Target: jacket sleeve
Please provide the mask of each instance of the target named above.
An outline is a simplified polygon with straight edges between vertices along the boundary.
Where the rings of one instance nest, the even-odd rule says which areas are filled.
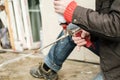
[[[80,6],[77,6],[75,10],[74,11],[72,21],[72,23],[77,25],[93,34],[100,37],[112,40],[120,41],[120,0],[114,0],[114,2],[112,4],[108,13],[100,13],[96,11],[89,9],[84,8]]]

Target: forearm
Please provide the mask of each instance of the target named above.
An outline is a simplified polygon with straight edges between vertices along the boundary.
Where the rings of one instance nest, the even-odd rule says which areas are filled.
[[[103,13],[99,13],[93,10],[81,7],[82,6],[77,6],[73,11],[73,13],[71,13],[72,17],[72,20],[66,15],[63,16],[67,19],[66,20],[70,21],[75,24],[84,29],[87,31],[91,32],[90,33],[100,37],[112,40],[120,41],[120,26],[119,28],[120,24],[120,16],[119,12],[120,14],[119,5],[117,4],[120,4],[120,1],[116,0],[115,1],[110,9],[110,11],[109,12],[105,14]],[[67,10],[66,8],[67,11],[63,14],[68,14],[66,13],[70,12],[69,7],[67,7]]]
[[[120,19],[120,14],[116,12],[112,12],[109,14],[101,14],[103,13],[99,14],[99,13],[89,9],[85,9],[85,8],[79,6],[79,7],[76,8],[73,15],[72,21],[75,25],[76,24],[82,28],[88,31],[95,33],[100,34],[107,37],[120,37],[120,26],[119,28],[120,24],[120,20],[119,17]]]

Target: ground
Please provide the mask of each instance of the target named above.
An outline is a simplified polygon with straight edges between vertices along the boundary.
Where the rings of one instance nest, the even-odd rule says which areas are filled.
[[[43,79],[38,79],[34,78],[29,74],[29,70],[33,67],[39,65],[39,62],[43,61],[43,57],[45,57],[41,54],[31,54],[31,52],[27,52],[23,53],[0,53],[0,80],[41,80]],[[66,60],[64,64],[63,65],[62,69],[58,72],[59,78],[59,80],[92,80],[93,77],[100,71],[99,66],[99,64],[95,64],[84,62],[72,60]]]

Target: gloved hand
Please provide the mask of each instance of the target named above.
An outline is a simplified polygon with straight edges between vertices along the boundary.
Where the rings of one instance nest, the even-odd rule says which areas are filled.
[[[70,3],[75,0],[54,0],[54,4],[55,12],[63,15],[66,8],[69,4]]]

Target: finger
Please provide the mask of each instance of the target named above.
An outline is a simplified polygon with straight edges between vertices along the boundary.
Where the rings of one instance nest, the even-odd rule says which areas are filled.
[[[86,45],[87,42],[80,42],[82,43],[79,43],[76,45],[80,47]]]
[[[63,14],[61,13],[65,10],[62,10],[65,8],[62,8],[61,4],[58,2],[60,1],[56,1],[55,3],[54,1],[54,8],[56,13]]]
[[[62,3],[60,1],[54,1],[53,4],[58,6]]]
[[[80,45],[81,43],[81,45],[87,42],[84,40],[78,40],[73,42],[78,45],[79,44]]]
[[[54,8],[56,13],[62,14],[61,11],[62,10],[57,7]]]
[[[82,29],[81,37],[84,38],[90,34],[87,32],[88,31],[83,30]]]
[[[80,44],[78,45],[82,44],[86,44],[86,41],[84,40],[80,40],[82,41],[75,41],[75,42],[77,45]]]
[[[83,39],[80,37],[72,37],[72,39],[75,41]]]
[[[83,38],[85,38],[86,35],[87,34],[82,31],[81,36]]]
[[[60,6],[54,6],[55,11],[56,10],[59,10],[60,8]]]

